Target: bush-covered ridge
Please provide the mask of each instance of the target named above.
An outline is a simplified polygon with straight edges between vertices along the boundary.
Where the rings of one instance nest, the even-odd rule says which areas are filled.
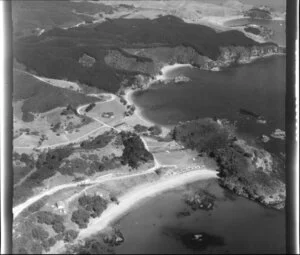
[[[260,202],[265,205],[275,208],[280,209],[284,208],[285,204],[285,193],[284,172],[281,164],[278,158],[274,155],[272,155],[263,149],[248,145],[245,141],[235,138],[235,127],[227,122],[209,119],[199,119],[182,123],[176,126],[172,133],[173,139],[185,145],[186,147],[197,150],[201,154],[206,154],[215,159],[219,167],[219,184],[238,194]]]
[[[143,19],[119,19],[111,20],[98,24],[92,24],[88,26],[74,28],[66,30],[55,28],[44,33],[40,37],[33,36],[18,40],[14,45],[14,52],[15,58],[26,66],[28,70],[32,70],[43,76],[80,82],[92,86],[104,89],[108,91],[115,92],[119,89],[120,83],[124,77],[129,77],[138,73],[138,68],[119,70],[107,64],[104,57],[112,50],[115,50],[121,56],[130,60],[128,65],[145,65],[145,63],[153,64],[149,58],[142,57],[127,53],[122,50],[124,48],[139,48],[163,46],[172,47],[180,45],[193,48],[200,55],[209,57],[211,59],[216,60],[220,54],[220,47],[233,46],[241,46],[248,47],[260,44],[247,37],[240,31],[229,31],[217,33],[212,29],[201,25],[185,23],[181,19],[171,16],[164,16],[153,20]],[[84,54],[88,55],[96,60],[92,67],[86,68],[80,64],[80,60]],[[141,68],[141,73],[148,68]]]

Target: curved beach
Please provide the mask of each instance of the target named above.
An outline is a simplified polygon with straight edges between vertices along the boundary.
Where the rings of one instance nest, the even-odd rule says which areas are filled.
[[[199,170],[197,171],[193,171],[171,177],[160,181],[156,183],[150,183],[136,187],[131,190],[119,198],[119,204],[110,204],[106,210],[102,214],[99,218],[91,220],[87,228],[82,230],[79,234],[78,239],[83,239],[88,237],[102,230],[106,227],[111,223],[121,217],[125,213],[132,207],[145,198],[150,197],[162,192],[190,183],[202,180],[213,178],[217,178],[217,172],[212,170]]]

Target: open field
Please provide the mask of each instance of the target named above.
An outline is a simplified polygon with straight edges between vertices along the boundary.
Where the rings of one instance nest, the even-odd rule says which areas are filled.
[[[68,82],[49,79],[44,79],[21,71],[15,70],[14,91],[14,100],[13,104],[14,114],[14,139],[13,144],[16,151],[28,153],[28,149],[38,148],[53,148],[59,146],[67,145],[73,142],[79,142],[83,139],[87,139],[98,134],[102,126],[95,122],[90,118],[82,116],[76,115],[75,107],[80,104],[102,100],[97,96],[92,95],[88,96],[62,87]],[[26,114],[32,116],[32,119],[24,118]],[[105,132],[105,128],[101,131]],[[37,104],[34,102],[40,102]]]
[[[91,2],[85,1],[86,2],[64,1],[57,0],[51,1],[40,1],[29,0],[25,1],[12,1],[14,36],[16,37],[20,37],[32,35],[39,35],[43,31],[56,27],[66,27],[75,26],[80,23],[85,22],[90,22],[95,19],[92,16],[99,13],[110,13],[114,8],[98,3],[97,5]]]

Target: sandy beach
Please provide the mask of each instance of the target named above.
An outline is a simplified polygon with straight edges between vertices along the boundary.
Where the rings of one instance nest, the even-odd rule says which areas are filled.
[[[176,63],[172,65],[166,65],[160,70],[161,72],[161,74],[156,76],[155,80],[154,81],[154,82],[159,81],[164,81],[168,80],[167,73],[171,71],[176,70],[178,68],[184,67],[188,67],[192,68],[194,67],[190,64],[184,64]]]
[[[115,204],[110,204],[108,207],[99,218],[91,220],[87,228],[83,230],[79,233],[78,240],[83,239],[88,237],[100,231],[116,220],[143,199],[153,196],[157,194],[173,188],[197,181],[202,180],[213,178],[217,178],[217,172],[212,170],[200,170],[189,172],[164,179],[156,183],[150,183],[136,187],[119,198],[119,205]]]

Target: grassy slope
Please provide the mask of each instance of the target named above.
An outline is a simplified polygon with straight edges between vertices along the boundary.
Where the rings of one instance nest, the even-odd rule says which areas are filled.
[[[219,47],[232,45],[247,46],[259,44],[247,37],[242,33],[238,31],[228,31],[220,33],[216,33],[213,29],[200,25],[186,23],[178,18],[171,16],[165,16],[153,20],[141,19],[123,19],[109,20],[101,24],[97,24],[65,30],[57,28],[50,30],[39,37],[28,37],[16,42],[14,46],[14,51],[16,59],[41,75],[56,78],[66,78],[70,80],[78,80],[83,83],[109,91],[114,92],[118,90],[120,82],[124,76],[129,74],[114,69],[108,66],[104,61],[104,57],[107,53],[107,50],[112,48],[141,47],[154,47],[160,45],[170,46],[181,45],[186,45],[194,48],[201,54],[216,60],[219,54]],[[85,53],[96,59],[96,63],[90,68],[85,68],[78,63],[79,58]]]
[[[20,1],[14,0],[16,1],[12,1],[12,13],[14,28],[14,35],[18,37],[32,34],[32,30],[37,29],[35,28],[48,29],[58,26],[67,26],[72,24],[76,24],[86,20],[92,19],[83,15],[78,15],[73,13],[72,10],[82,13],[94,14],[100,12],[111,12],[113,8],[102,4],[96,4],[89,2],[84,3],[76,2],[71,2],[67,0],[38,0],[40,1],[32,0]]]
[[[75,107],[81,104],[92,102],[96,100],[96,98],[86,96],[82,94],[66,89],[55,87],[41,81],[28,74],[17,71],[14,71],[14,77],[13,100],[25,100],[22,109],[23,113],[34,112],[34,113],[45,112],[58,107],[66,106],[70,104]]]

